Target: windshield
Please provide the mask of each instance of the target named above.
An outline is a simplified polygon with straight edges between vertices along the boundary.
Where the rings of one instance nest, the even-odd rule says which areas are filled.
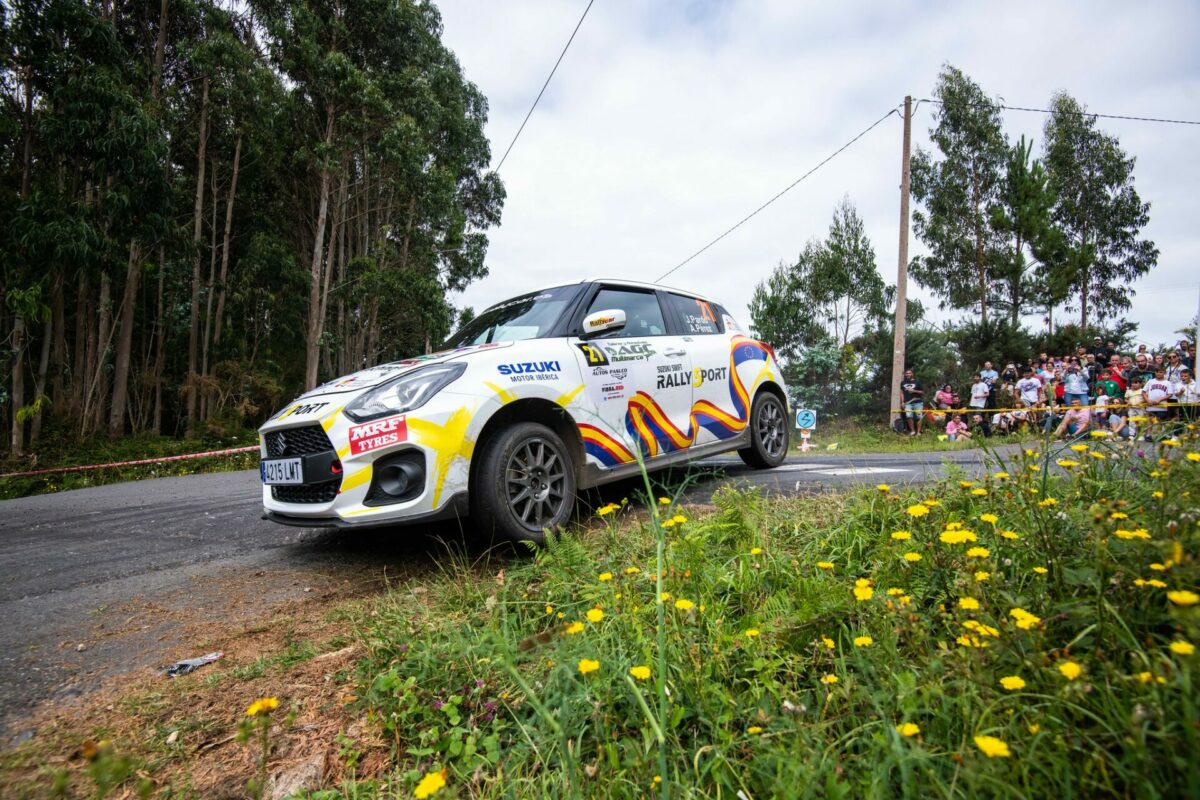
[[[449,338],[445,345],[446,349],[466,346],[541,338],[547,336],[579,289],[578,285],[553,288],[521,296],[490,307]]]

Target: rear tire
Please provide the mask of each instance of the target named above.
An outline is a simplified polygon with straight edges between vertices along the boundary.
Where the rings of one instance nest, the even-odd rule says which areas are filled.
[[[570,519],[575,501],[576,485],[573,463],[567,447],[557,433],[544,425],[528,422],[507,427],[489,439],[480,458],[470,490],[471,515],[478,527],[485,532],[513,541],[526,541],[541,545],[545,540],[545,531],[558,529]]]
[[[789,447],[789,429],[785,406],[778,396],[769,391],[763,391],[758,394],[753,404],[749,422],[751,434],[751,444],[737,453],[747,465],[756,469],[768,469],[776,467],[783,463],[787,455]]]

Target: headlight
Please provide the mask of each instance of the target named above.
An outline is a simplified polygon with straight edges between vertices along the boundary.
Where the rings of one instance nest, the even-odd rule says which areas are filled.
[[[407,412],[420,407],[438,392],[461,375],[466,370],[466,364],[461,362],[434,365],[416,370],[371,390],[360,396],[346,406],[343,411],[349,417],[359,423],[386,416]]]

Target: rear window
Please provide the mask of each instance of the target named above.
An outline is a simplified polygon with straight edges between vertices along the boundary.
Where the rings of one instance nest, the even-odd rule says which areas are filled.
[[[680,318],[684,333],[692,335],[703,335],[718,334],[723,332],[723,327],[716,308],[712,303],[696,298],[668,293],[668,301]]]

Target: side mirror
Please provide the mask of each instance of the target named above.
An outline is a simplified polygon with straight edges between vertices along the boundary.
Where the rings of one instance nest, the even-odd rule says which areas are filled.
[[[582,338],[590,338],[601,334],[621,330],[626,326],[626,314],[624,310],[618,309],[609,309],[593,313],[584,318],[582,325],[583,330]]]

